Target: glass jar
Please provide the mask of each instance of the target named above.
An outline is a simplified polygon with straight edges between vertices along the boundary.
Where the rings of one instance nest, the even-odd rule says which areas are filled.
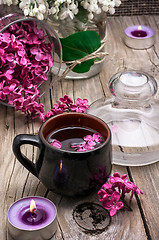
[[[62,50],[60,41],[58,36],[54,29],[49,25],[45,22],[37,19],[36,18],[26,17],[23,14],[16,6],[8,7],[5,5],[0,5],[0,34],[5,34],[3,33],[9,32],[10,35],[8,39],[12,42],[12,47],[14,42],[21,45],[21,48],[27,49],[27,60],[26,64],[32,64],[34,60],[34,71],[32,67],[32,69],[27,71],[24,77],[28,74],[32,74],[34,79],[35,75],[35,72],[39,66],[38,64],[42,64],[40,66],[41,68],[38,73],[36,71],[36,77],[31,84],[36,84],[40,92],[40,97],[51,87],[58,77],[61,66],[62,60]],[[22,73],[23,69],[20,66],[19,62],[19,58],[23,57],[22,55],[18,55],[18,61],[16,60],[17,52],[11,48],[7,47],[7,55],[10,56],[14,54],[15,59],[7,59],[9,62],[13,60],[13,61],[16,66],[14,66],[14,73],[11,73],[11,78],[16,76],[12,75],[16,72],[15,71],[19,71],[19,76],[17,73],[16,75],[18,82],[22,83]],[[19,29],[19,35],[15,35],[15,39],[11,37],[14,35],[14,27],[17,32],[16,25]],[[8,106],[12,106],[12,104],[8,104],[9,101],[1,99],[1,103]],[[4,70],[4,66],[1,61],[0,73],[5,74]],[[52,80],[48,79],[48,74],[53,71],[53,75],[51,79]],[[26,44],[26,39],[30,35],[30,42]],[[1,85],[0,93],[5,86],[11,85],[8,83],[2,87]],[[13,69],[13,63],[12,66],[7,69],[5,65],[6,70]],[[17,43],[20,37],[21,33],[20,43]],[[4,50],[2,43],[0,48]],[[27,25],[24,32],[24,25]],[[0,82],[2,85],[2,79],[1,77]],[[23,81],[25,85],[26,86],[25,80]],[[40,50],[43,48],[43,51]],[[43,61],[43,63],[40,62]]]
[[[110,127],[112,134],[113,156],[113,163],[118,165],[131,166],[140,166],[150,164],[158,161],[159,151],[159,124],[158,120],[159,106],[159,101],[155,98],[158,87],[157,82],[153,77],[146,73],[134,71],[127,71],[125,72],[120,72],[116,74],[110,79],[109,84],[110,91],[112,94],[112,98],[106,99],[100,99],[92,103],[88,112],[89,113],[97,116],[104,120]]]
[[[78,19],[75,15],[73,19],[69,17],[63,20],[55,20],[53,16],[48,16],[48,21],[49,25],[53,26],[57,33],[60,38],[64,38],[67,37],[72,34],[81,31],[94,31],[98,33],[102,42],[103,46],[100,50],[100,52],[104,52],[104,47],[106,36],[106,13],[102,12],[102,13],[95,16],[94,16],[93,20],[90,20],[85,23]],[[78,73],[71,71],[69,71],[67,75],[63,78],[68,79],[86,79],[94,76],[100,72],[102,68],[104,57],[105,56],[101,56],[99,62],[99,60],[95,61],[94,65],[92,65],[89,71],[84,73]],[[67,66],[63,61],[60,71],[60,76],[63,74],[67,67]],[[93,40],[92,38],[91,41]]]

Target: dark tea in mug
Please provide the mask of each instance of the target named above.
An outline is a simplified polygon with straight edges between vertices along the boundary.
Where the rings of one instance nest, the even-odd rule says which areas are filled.
[[[73,126],[75,127],[67,127],[59,129],[56,130],[48,134],[48,135],[46,138],[47,142],[51,144],[56,140],[60,142],[61,144],[61,149],[69,151],[77,151],[78,149],[77,145],[81,146],[87,142],[87,141],[83,140],[88,136],[93,138],[94,134],[99,135],[100,135],[99,141],[94,144],[92,142],[92,149],[93,149],[99,146],[104,140],[102,136],[98,133],[94,131],[95,130],[89,128],[83,127]]]

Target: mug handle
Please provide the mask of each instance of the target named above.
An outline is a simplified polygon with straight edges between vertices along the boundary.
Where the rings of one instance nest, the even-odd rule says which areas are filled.
[[[13,151],[16,157],[20,163],[34,175],[38,178],[38,175],[37,164],[38,163],[34,163],[22,154],[20,147],[25,144],[29,144],[38,147],[40,150],[40,154],[43,147],[43,145],[38,135],[26,134],[20,134],[16,136],[13,141]],[[38,158],[37,162],[40,158],[41,153]]]

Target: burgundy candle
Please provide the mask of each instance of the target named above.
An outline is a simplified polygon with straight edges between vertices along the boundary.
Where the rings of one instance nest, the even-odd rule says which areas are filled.
[[[141,25],[133,25],[135,26],[131,26],[125,29],[125,32],[124,41],[127,46],[136,49],[145,49],[151,47],[154,43],[154,30],[151,28],[147,26]]]
[[[9,208],[8,215],[8,224],[9,232],[12,237],[17,240],[25,240],[27,239],[42,240],[46,239],[47,240],[51,238],[54,234],[56,230],[56,208],[54,204],[52,202],[45,198],[40,197],[36,197],[32,196],[34,197],[29,197],[23,198],[17,201]]]

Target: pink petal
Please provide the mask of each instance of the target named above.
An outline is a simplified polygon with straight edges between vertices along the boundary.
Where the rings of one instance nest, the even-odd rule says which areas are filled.
[[[53,117],[53,112],[52,111],[48,111],[45,116],[47,118],[51,117],[52,115]]]
[[[119,192],[118,191],[114,191],[111,197],[112,202],[116,202],[114,203],[118,202],[121,196]]]
[[[64,95],[64,98],[60,98],[59,100],[63,103],[72,104],[73,102],[73,101],[68,95]]]
[[[6,100],[6,97],[2,91],[0,91],[0,99],[4,101]]]
[[[25,58],[21,58],[20,60],[20,64],[25,65],[27,64],[27,59]]]
[[[121,176],[122,179],[126,179],[127,175],[128,174],[124,174]]]
[[[83,139],[86,141],[93,140],[93,137],[90,135],[86,135]]]
[[[87,99],[83,99],[83,100],[79,98],[77,98],[76,103],[78,105],[84,105],[88,104],[88,100]]]
[[[124,206],[123,202],[120,201],[116,203],[116,209],[118,210],[124,207]]]
[[[5,52],[3,48],[0,48],[0,53],[1,55],[5,53],[3,52]]]
[[[118,210],[124,207],[124,203],[120,201],[121,202],[117,202],[116,207],[117,211]]]
[[[88,141],[87,145],[91,147],[95,146],[97,144],[93,141]]]
[[[103,202],[102,201],[102,206],[106,209],[111,209],[113,206],[112,202],[109,198],[107,199]]]
[[[111,217],[115,215],[117,211],[117,209],[113,206],[110,210],[110,215]]]
[[[29,35],[28,33],[27,40],[28,38],[28,43],[33,44],[37,44],[38,42],[38,36],[32,33],[30,33]]]
[[[119,177],[120,179],[120,174],[117,172],[116,172],[112,175],[115,177]]]
[[[11,53],[7,54],[6,55],[6,60],[10,62],[12,62],[14,60],[15,56]]]
[[[50,143],[50,144],[55,147],[59,149],[61,149],[62,145],[61,142],[55,139]]]
[[[10,85],[9,90],[12,91],[15,89],[16,85],[15,83],[14,83]]]
[[[94,149],[94,147],[89,145],[85,145],[84,150],[85,148],[85,152],[86,151]]]
[[[16,37],[14,37],[16,36],[12,34],[11,37],[12,41],[15,42]],[[13,26],[12,24],[11,26]]]
[[[8,64],[9,68],[15,68],[16,66],[16,62],[14,61],[9,63]]]
[[[101,134],[97,133],[94,133],[93,136],[94,139],[98,138],[97,139],[101,137]]]
[[[137,186],[136,193],[139,194],[144,194],[143,190],[142,192]]]
[[[78,150],[77,148],[77,152],[82,152],[87,151],[83,148],[79,148]]]
[[[107,182],[107,184],[106,182],[103,186],[103,188],[108,189],[110,189],[112,187],[112,183]]]
[[[31,54],[36,55],[39,51],[39,49],[38,48],[34,46],[35,47],[30,48],[30,50]]]
[[[35,58],[37,61],[41,61],[43,57],[43,54],[39,52],[38,52],[35,57]]]
[[[19,50],[17,52],[20,57],[24,57],[25,53],[25,50],[23,49]]]
[[[101,189],[98,191],[98,195],[101,197],[103,197],[106,193],[107,192],[103,189]]]

